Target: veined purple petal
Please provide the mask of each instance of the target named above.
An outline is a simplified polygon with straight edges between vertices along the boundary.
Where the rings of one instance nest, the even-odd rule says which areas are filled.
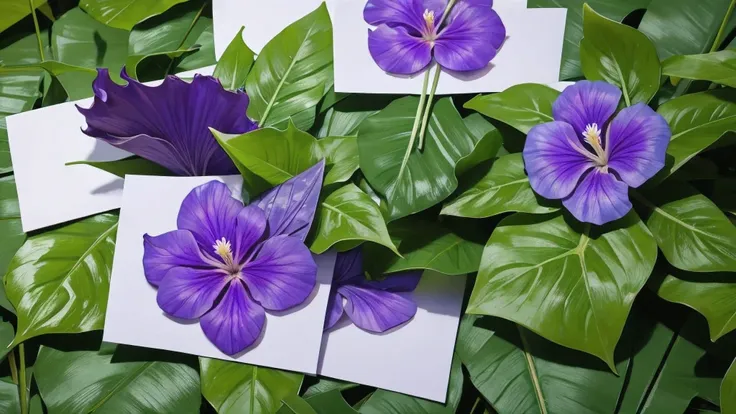
[[[368,33],[368,45],[371,56],[379,67],[386,72],[390,73],[407,75],[417,73],[428,66],[432,58],[432,45],[420,37],[412,36],[404,26],[393,27],[383,24]]]
[[[255,258],[244,266],[241,272],[244,281],[252,297],[262,306],[266,309],[279,311],[286,310],[300,304],[309,297],[316,283],[317,267],[308,249],[299,238],[281,235],[269,239],[261,244]]]
[[[556,121],[563,121],[569,123],[573,128],[578,140],[582,142],[582,135],[588,124],[597,124],[599,129],[604,130],[606,124],[616,110],[622,94],[618,88],[608,83],[601,81],[580,81],[565,89],[553,104],[553,116]]]
[[[571,124],[556,121],[535,126],[529,131],[523,152],[523,156],[530,183],[535,192],[546,198],[553,199],[563,199],[573,192],[583,174],[594,166],[593,162],[580,152],[587,151],[580,146],[577,151],[573,145],[580,145],[575,133]]]
[[[494,57],[506,38],[506,28],[497,13],[489,7],[484,7],[461,1],[453,7],[447,26],[440,32],[434,46],[434,56],[440,66],[455,71],[472,71],[481,69],[487,66]]]
[[[246,258],[256,244],[260,241],[263,236],[267,226],[267,221],[265,213],[258,207],[254,205],[250,205],[241,209],[236,219],[235,228],[234,251],[233,251],[235,263],[241,263]]]
[[[360,281],[364,279],[363,270],[363,260],[361,246],[348,251],[338,253],[336,259],[334,274],[333,283],[338,284],[343,284]]]
[[[200,319],[200,325],[207,338],[219,349],[227,355],[234,355],[244,350],[255,342],[261,334],[265,320],[265,314],[264,309],[253,301],[248,295],[245,288],[239,280],[232,280],[228,285],[224,295],[218,304]]]
[[[422,16],[424,11],[422,0],[368,0],[364,9],[363,15],[366,22],[371,25],[376,26],[383,24],[393,27],[402,26],[408,29],[412,29],[412,33],[418,36],[425,31],[426,24]]]
[[[230,243],[236,243],[236,237],[235,232],[237,219],[243,207],[242,203],[232,197],[229,188],[223,183],[214,180],[195,188],[188,194],[182,203],[177,220],[177,225],[179,229],[191,231],[200,246],[201,250],[213,255],[215,243],[223,238]],[[233,246],[235,251],[239,251],[239,246]],[[220,256],[214,255],[216,259]]]
[[[347,300],[344,310],[356,326],[367,331],[381,333],[400,325],[411,319],[417,311],[417,306],[411,297],[411,293],[398,293],[349,285],[338,287],[338,292]]]
[[[612,174],[603,172],[598,167],[587,175],[569,198],[563,200],[563,204],[579,221],[600,225],[619,219],[626,215],[632,207],[628,197],[628,186],[615,178]]]
[[[628,185],[635,188],[640,186],[664,167],[666,152],[671,136],[671,131],[665,119],[644,103],[640,103],[622,110],[611,123],[606,138],[606,149],[609,155],[609,166]]]
[[[385,279],[377,280],[367,280],[360,283],[359,285],[363,287],[388,291],[393,292],[411,292],[415,290],[421,278],[422,271],[408,271],[386,275]]]
[[[195,240],[191,232],[184,230],[174,230],[158,236],[151,236],[144,233],[144,252],[143,259],[144,273],[149,283],[157,287],[163,278],[174,268],[179,267],[209,267],[212,265],[200,254],[200,249]]]
[[[269,237],[280,235],[292,236],[304,241],[310,229],[318,202],[323,180],[325,164],[323,160],[298,175],[265,193],[252,203],[264,211],[268,220],[268,231]]]
[[[333,286],[328,299],[327,310],[327,316],[325,321],[324,332],[330,329],[339,321],[343,314],[343,300],[342,296],[337,293],[337,287]]]
[[[184,319],[193,319],[198,318],[211,309],[216,299],[228,282],[228,275],[219,269],[209,268],[202,269],[182,267],[175,267],[169,271],[160,283],[157,295],[157,302],[160,308],[170,315]]]

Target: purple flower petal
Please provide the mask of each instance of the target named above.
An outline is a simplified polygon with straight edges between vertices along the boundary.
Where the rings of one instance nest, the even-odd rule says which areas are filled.
[[[578,220],[598,225],[619,219],[626,215],[632,207],[628,197],[628,186],[615,178],[613,174],[603,172],[598,167],[587,175],[569,198],[563,200],[563,204]]]
[[[466,2],[461,2],[453,7],[447,26],[440,32],[434,47],[434,55],[439,65],[447,69],[455,71],[472,71],[481,69],[487,66],[494,57],[506,38],[506,28],[497,13],[489,7],[475,6]]]
[[[358,247],[345,252],[342,252],[337,254],[335,266],[333,283],[342,284],[359,281],[364,279],[363,270],[363,264],[362,249]]]
[[[322,186],[325,162],[321,161],[298,175],[265,193],[258,199],[252,202],[264,211],[268,220],[269,229],[268,231],[269,237],[280,235],[292,236],[304,241],[308,233],[312,223]]]
[[[242,203],[232,197],[230,189],[223,183],[213,180],[192,190],[183,201],[177,219],[177,225],[179,229],[191,231],[202,250],[211,254],[215,242],[224,238],[229,242],[235,243],[236,222],[243,207]],[[239,251],[239,246],[235,245],[233,251]]]
[[[670,128],[664,118],[645,104],[641,103],[624,109],[611,122],[606,139],[606,149],[609,155],[609,167],[628,185],[635,188],[640,186],[664,167],[666,152],[671,136]]]
[[[255,342],[261,334],[265,320],[265,313],[263,308],[254,302],[248,295],[245,288],[239,280],[231,280],[220,302],[209,312],[201,318],[200,323],[202,330],[210,341],[225,354],[234,355],[244,350]]]
[[[242,270],[242,277],[252,297],[262,306],[268,310],[283,311],[300,304],[309,297],[316,283],[317,267],[308,249],[299,238],[281,235],[269,239],[261,244],[254,260],[247,263]]]
[[[415,290],[421,278],[422,271],[408,271],[387,275],[384,279],[378,280],[368,280],[361,283],[359,285],[367,288],[383,290],[391,292],[411,292]]]
[[[330,329],[339,321],[343,314],[343,298],[337,292],[337,288],[333,287],[328,299],[327,310],[327,317],[325,322],[324,331],[326,331]]]
[[[523,152],[523,156],[530,183],[534,191],[546,198],[553,199],[563,199],[572,193],[583,174],[594,166],[593,162],[580,152],[588,151],[581,147],[572,126],[564,122],[551,122],[535,126],[529,131]]]
[[[179,267],[202,267],[211,266],[211,264],[206,258],[201,255],[200,250],[191,232],[184,230],[176,230],[157,236],[144,235],[144,254],[143,259],[144,273],[149,283],[157,287],[163,278],[174,268]]]
[[[417,306],[411,297],[411,293],[398,293],[355,286],[347,285],[338,288],[338,292],[347,300],[344,309],[354,324],[360,328],[372,332],[384,332],[408,321],[416,314]]]
[[[260,241],[263,236],[267,226],[267,221],[265,213],[258,207],[254,205],[250,205],[241,209],[236,219],[235,228],[235,237],[233,241],[234,252],[233,253],[235,263],[241,263],[246,258],[256,244]]]
[[[553,104],[553,116],[556,121],[563,121],[571,124],[578,140],[582,140],[582,135],[588,124],[596,124],[603,131],[606,124],[616,110],[622,94],[617,87],[602,81],[580,81],[565,89]]]
[[[221,270],[213,268],[202,268],[204,269],[181,267],[175,267],[169,271],[165,278],[160,283],[157,295],[157,302],[160,308],[170,315],[184,319],[193,319],[198,318],[211,309],[217,297],[228,282],[228,275]]]
[[[425,29],[426,24],[422,16],[424,11],[422,0],[368,0],[364,9],[363,17],[366,22],[371,25],[376,26],[383,24],[393,27],[400,25],[413,30],[414,35],[420,35]]]
[[[405,27],[400,26],[392,28],[383,23],[373,31],[369,30],[368,37],[368,45],[370,53],[377,65],[384,71],[389,73],[406,75],[416,73],[427,67],[432,59],[432,45],[420,37],[412,36]]]

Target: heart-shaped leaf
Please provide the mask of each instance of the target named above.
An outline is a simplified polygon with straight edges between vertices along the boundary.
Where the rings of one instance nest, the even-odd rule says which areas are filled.
[[[213,76],[220,80],[224,87],[230,90],[236,90],[245,86],[247,76],[255,59],[255,54],[244,42],[242,36],[243,26],[228,46],[216,65]]]
[[[721,51],[712,53],[695,55],[679,55],[670,57],[662,63],[662,68],[663,74],[672,77],[699,80],[704,80],[732,87],[736,87],[736,50],[731,49]]]
[[[561,92],[547,86],[538,84],[522,84],[513,86],[500,93],[485,95],[480,95],[467,102],[464,107],[478,112],[491,118],[496,119],[509,125],[526,134],[533,127],[540,124],[554,121],[552,114],[552,105]]]
[[[115,28],[127,30],[131,30],[135,24],[152,16],[162,13],[177,4],[188,0],[81,0],[80,7],[90,15],[100,22]]]

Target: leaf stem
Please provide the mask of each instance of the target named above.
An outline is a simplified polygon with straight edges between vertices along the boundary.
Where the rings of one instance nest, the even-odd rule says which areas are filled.
[[[19,380],[19,391],[21,414],[27,414],[28,412],[27,390],[26,381],[26,375],[25,358],[24,345],[25,344],[21,343],[18,345],[20,365]]]
[[[39,50],[41,61],[45,61],[45,57],[44,54],[42,40],[38,20],[35,12],[35,8],[33,4],[33,0],[28,0],[31,14],[33,19]]]
[[[481,398],[482,397],[478,396],[475,401],[475,402],[472,407],[470,411],[470,414],[473,414],[475,411],[477,407],[480,402]]]
[[[736,6],[736,0],[731,0],[729,7],[724,18],[714,41],[711,47],[710,51],[711,53],[717,51],[719,48],[724,36],[726,27],[729,21],[731,16],[733,13]]]
[[[413,149],[413,144],[420,126],[420,122],[422,118],[422,111],[424,107],[426,99],[427,92],[427,88],[429,81],[430,68],[426,70],[424,77],[422,91],[420,96],[420,100],[418,105],[413,126],[410,137],[410,142],[408,148],[407,154],[410,154]],[[404,157],[407,159],[408,155]]]
[[[11,376],[13,383],[17,385],[18,383],[18,372],[16,364],[15,351],[15,349],[12,349],[8,355],[8,361],[10,366]]]
[[[195,16],[178,45],[176,49],[177,51],[182,48],[187,38],[190,34],[198,20],[201,16],[208,2],[209,1],[205,0]],[[170,61],[165,73],[164,74],[164,78],[169,74],[173,67],[174,63],[179,57],[173,57]]]
[[[422,120],[422,124],[421,129],[419,135],[419,141],[418,148],[421,152],[423,150],[424,142],[424,138],[429,118],[434,97],[438,84],[439,79],[441,72],[441,68],[439,64],[437,64],[431,90],[427,101]]]

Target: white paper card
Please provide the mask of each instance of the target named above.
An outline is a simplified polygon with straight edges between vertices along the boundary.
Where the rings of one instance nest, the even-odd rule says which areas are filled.
[[[103,337],[103,341],[172,351],[314,374],[317,369],[324,321],[336,255],[330,252],[314,257],[318,266],[317,285],[309,300],[294,311],[277,314],[266,312],[265,332],[259,344],[234,358],[221,352],[207,339],[198,323],[179,323],[168,318],[158,306],[156,300],[157,290],[146,281],[142,263],[144,234],[157,235],[176,229],[176,220],[182,200],[195,187],[215,179],[226,183],[237,198],[243,182],[241,176],[215,177],[160,177],[127,175],[117,237]]]
[[[465,276],[448,276],[429,271],[424,273],[413,295],[418,307],[417,313],[411,321],[397,329],[383,334],[375,334],[364,331],[344,319],[324,336],[319,371],[320,375],[385,389],[444,403],[446,399],[453,353],[461,311],[465,282]]]
[[[8,116],[7,121],[9,144],[18,194],[23,232],[27,232],[110,210],[120,207],[123,179],[112,174],[87,165],[66,166],[65,163],[83,160],[94,161],[112,161],[132,155],[84,134],[81,129],[85,124],[85,118],[74,106],[89,107],[92,103],[92,97],[74,102],[69,102]],[[214,67],[206,67],[198,70],[177,74],[181,77],[191,77],[195,73],[212,74]],[[153,86],[161,81],[146,83]]]
[[[486,69],[466,75],[442,73],[436,94],[448,94],[498,92],[519,83],[552,83],[558,81],[560,68],[567,9],[525,9],[514,7],[495,7],[507,28],[507,40]],[[337,2],[333,16],[334,66],[335,91],[345,93],[398,94],[421,94],[424,73],[407,77],[390,75],[379,68],[369,53],[367,35],[369,26],[363,20],[361,3],[346,0]]]

